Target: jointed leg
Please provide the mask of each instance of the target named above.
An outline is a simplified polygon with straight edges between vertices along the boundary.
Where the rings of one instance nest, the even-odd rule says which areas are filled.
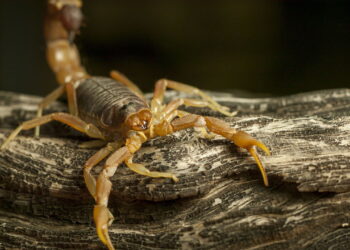
[[[205,101],[186,99],[178,99],[171,101],[158,115],[154,115],[157,120],[157,124],[152,124],[152,126],[150,130],[150,137],[152,138],[156,136],[156,134],[161,136],[165,135],[169,133],[169,131],[172,131],[172,128],[166,129],[167,127],[171,126],[170,123],[175,117],[181,117],[191,114],[189,113],[181,110],[177,110],[178,107],[184,103],[188,104],[192,104],[192,106],[195,106],[200,107],[200,105]],[[197,127],[200,131],[202,136],[208,139],[212,139],[215,135],[211,133],[208,133],[207,129],[204,127]]]
[[[160,112],[158,113],[161,119],[166,116],[172,112],[176,110],[182,105],[194,107],[208,107],[215,110],[215,106],[214,108],[209,102],[201,100],[190,99],[184,98],[179,98],[181,99],[176,99],[167,104],[165,108]]]
[[[189,99],[185,98],[179,98],[181,99],[176,99],[167,104],[164,108],[158,108],[154,110],[153,117],[153,124],[159,124],[155,126],[157,127],[160,124],[164,124],[171,121],[172,120],[177,116],[181,117],[189,113],[182,111],[178,110],[178,106],[179,107],[183,105],[194,107],[210,107],[210,108],[215,110],[215,107],[212,106],[212,104],[206,101],[202,100]],[[200,128],[202,136],[209,139],[213,137],[213,135],[209,134],[205,128]],[[154,125],[152,125],[150,137],[154,137],[153,130]]]
[[[140,97],[140,98],[145,99],[143,94],[141,90],[140,90],[136,84],[135,84],[124,75],[121,73],[115,70],[114,70],[110,72],[110,76],[117,81],[128,87],[136,94]]]
[[[100,131],[92,124],[88,124],[83,121],[79,118],[69,114],[65,113],[52,113],[52,114],[44,116],[27,121],[23,123],[14,130],[1,146],[0,149],[3,149],[10,141],[16,137],[21,130],[28,130],[55,120],[63,123],[83,133],[84,133],[93,138],[104,139],[104,138]]]
[[[77,102],[76,91],[73,83],[68,83],[64,86],[66,86],[66,91],[67,95],[68,103],[69,112],[71,115],[78,116],[78,107]]]
[[[133,171],[139,174],[151,177],[161,177],[170,178],[177,182],[178,180],[176,176],[172,174],[164,172],[150,171],[141,164],[133,163],[132,161],[132,157],[129,157],[125,162],[128,167]],[[127,139],[125,144],[131,154],[133,154],[140,149],[141,146],[143,142],[144,142],[148,139],[145,135],[144,133],[140,132],[137,134],[133,135]]]
[[[63,85],[61,85],[47,96],[39,103],[37,113],[37,118],[42,117],[42,115],[43,109],[44,109],[55,101],[63,94],[65,90],[65,86]],[[40,126],[37,126],[35,130],[35,136],[39,136],[40,134]]]
[[[96,148],[100,148],[106,146],[107,142],[103,140],[93,140],[89,141],[83,142],[79,144],[79,148],[90,149]]]
[[[236,112],[229,112],[229,108],[221,105],[214,101],[210,96],[206,94],[202,91],[195,87],[185,84],[170,80],[162,79],[156,82],[154,94],[151,104],[152,111],[153,113],[157,112],[162,106],[164,95],[166,88],[170,88],[179,91],[200,96],[203,100],[205,101],[201,104],[207,106],[213,110],[217,111],[228,116],[232,116],[236,114]],[[191,106],[193,105],[188,105]]]
[[[144,165],[132,162],[132,157],[128,159],[125,162],[128,167],[129,168],[133,171],[139,174],[155,178],[162,178],[160,177],[167,178],[171,178],[174,182],[178,182],[178,178],[173,174],[165,172],[151,171],[147,169]]]
[[[70,114],[77,116],[78,115],[78,111],[76,98],[76,94],[74,86],[72,83],[68,83],[60,86],[52,92],[41,101],[38,106],[37,114],[37,118],[42,117],[42,113],[45,108],[50,105],[60,97],[65,91],[67,92],[67,96],[69,109]],[[35,127],[35,136],[39,136],[40,134],[40,126]]]

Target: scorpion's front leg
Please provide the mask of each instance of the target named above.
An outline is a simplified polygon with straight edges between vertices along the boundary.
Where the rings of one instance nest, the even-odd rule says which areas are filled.
[[[270,155],[269,149],[261,142],[255,139],[244,131],[239,131],[235,129],[230,127],[227,123],[219,119],[211,117],[206,117],[190,114],[177,119],[176,119],[171,122],[164,121],[156,126],[155,127],[155,133],[159,135],[165,135],[180,130],[192,127],[203,127],[214,133],[218,134],[228,139],[238,146],[245,149],[252,155],[256,162],[259,168],[263,178],[264,184],[268,187],[268,179],[265,170],[264,166],[257,153],[255,147],[256,146],[260,148],[268,155]]]

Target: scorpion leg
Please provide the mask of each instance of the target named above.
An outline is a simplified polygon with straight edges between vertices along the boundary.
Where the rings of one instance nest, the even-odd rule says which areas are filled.
[[[43,109],[44,109],[51,104],[56,100],[63,94],[65,90],[65,86],[63,85],[60,86],[48,95],[39,103],[37,113],[37,118],[42,117],[42,115]],[[37,126],[35,130],[35,135],[37,138],[40,134],[40,126]]]
[[[47,115],[24,122],[14,130],[1,146],[0,149],[5,148],[8,143],[16,137],[21,130],[28,130],[55,120],[65,124],[83,133],[84,133],[93,138],[104,139],[104,137],[97,127],[92,124],[88,124],[83,121],[79,118],[69,114],[65,113],[51,113],[53,114]]]
[[[60,86],[52,92],[41,101],[38,106],[37,114],[37,118],[42,117],[42,113],[45,108],[50,105],[60,97],[64,92],[65,90],[67,93],[68,103],[70,114],[77,116],[78,113],[76,97],[74,85],[70,83],[68,83]],[[40,126],[35,127],[35,135],[37,138],[40,134]]]
[[[173,120],[172,122],[167,124],[165,123],[158,124],[155,128],[156,133],[160,135],[164,135],[180,130],[192,127],[206,127],[210,131],[216,134],[218,134],[228,139],[232,142],[239,147],[246,149],[253,157],[258,166],[262,176],[265,185],[268,186],[268,180],[264,166],[257,153],[255,147],[256,146],[263,150],[267,155],[271,155],[269,149],[261,142],[255,139],[244,131],[239,131],[235,129],[230,127],[227,123],[219,119],[211,117],[205,117],[197,115],[192,114]]]
[[[177,182],[178,178],[174,175],[170,173],[153,171],[148,170],[148,169],[141,164],[133,163],[132,161],[132,157],[129,157],[125,162],[128,167],[133,171],[139,174],[151,177],[160,178],[160,177],[169,178],[173,179],[173,181]],[[138,150],[141,148],[142,143],[146,141],[148,139],[145,135],[144,133],[140,132],[138,133],[133,135],[128,138],[127,139],[125,144],[128,148],[130,153],[133,154]]]
[[[212,108],[211,104],[209,102],[201,100],[190,99],[184,98],[181,98],[173,100],[172,101],[168,103],[164,109],[160,110],[156,113],[155,112],[156,117],[158,115],[160,119],[161,120],[163,119],[161,118],[168,116],[168,115],[176,110],[182,105],[194,107],[210,107]]]
[[[92,141],[88,141],[81,143],[78,145],[80,149],[81,148],[87,149],[100,148],[106,146],[106,141],[102,140],[90,140]]]
[[[75,116],[78,116],[78,107],[77,102],[76,91],[73,83],[68,83],[66,84],[66,88],[68,103],[69,113]]]
[[[208,95],[206,94],[202,91],[195,87],[189,85],[174,81],[165,79],[162,79],[157,81],[155,86],[154,95],[151,103],[152,109],[153,112],[157,112],[163,101],[164,95],[166,88],[170,88],[179,91],[184,92],[190,94],[194,94],[199,96],[208,104],[204,105],[207,106],[212,109],[212,110],[217,111],[227,116],[233,116],[237,113],[235,112],[229,112],[229,108],[221,105],[219,104]],[[195,102],[195,100],[192,101]],[[204,104],[203,102],[202,105]]]
[[[99,237],[102,242],[110,249],[114,249],[113,245],[110,239],[108,232],[108,228],[112,223],[114,218],[108,208],[108,201],[110,193],[112,186],[112,182],[108,179],[113,176],[119,164],[131,156],[129,149],[125,145],[112,154],[107,160],[104,168],[99,175],[97,179],[95,196],[96,204],[94,207],[93,215],[96,226],[96,230]]]
[[[136,94],[141,98],[144,100],[145,99],[143,93],[138,87],[138,86],[129,79],[123,74],[118,71],[114,70],[110,72],[111,79],[112,78],[117,81],[128,87]]]
[[[181,117],[182,117],[191,113],[183,111],[178,110],[178,107],[184,104],[184,105],[188,106],[197,107],[207,107],[209,103],[205,101],[201,100],[198,100],[181,98],[180,99],[176,99],[167,104],[167,106],[160,112],[154,114],[154,118],[158,119],[158,123],[160,123],[164,121],[169,122],[175,118],[176,116]],[[200,129],[202,136],[203,136],[208,139],[212,139],[215,135],[208,133],[208,132],[205,127],[201,127],[197,129]],[[151,138],[155,135],[151,134]]]
[[[151,171],[147,169],[144,165],[132,162],[132,157],[131,157],[125,161],[126,165],[133,171],[137,173],[142,175],[151,177],[156,178],[171,178],[174,182],[178,182],[179,181],[177,177],[173,174],[165,172]]]

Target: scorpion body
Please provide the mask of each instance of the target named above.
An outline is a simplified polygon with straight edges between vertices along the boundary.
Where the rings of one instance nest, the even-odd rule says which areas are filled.
[[[104,77],[94,77],[83,80],[83,81],[76,90],[78,110],[79,115],[83,120],[93,124],[100,129],[104,133],[104,137],[109,141],[114,141],[120,138],[125,138],[125,134],[132,125],[126,126],[125,121],[129,121],[129,117],[133,114],[137,114],[137,116],[141,116],[141,113],[147,113],[150,119],[151,116],[148,105],[145,101],[140,98],[125,86],[112,79]],[[134,130],[141,130],[146,129],[149,122],[149,120],[145,120],[145,123],[140,128],[134,127]]]
[[[168,135],[179,130],[195,127],[202,129],[203,135],[210,139],[208,131],[223,136],[238,146],[247,150],[254,158],[261,172],[264,184],[269,185],[264,166],[257,153],[255,145],[269,154],[268,148],[262,143],[243,131],[236,130],[223,121],[216,118],[191,114],[177,109],[182,105],[197,107],[206,107],[229,116],[234,115],[206,94],[198,89],[189,85],[165,79],[158,80],[155,85],[153,99],[148,103],[139,88],[125,76],[116,71],[111,71],[111,78],[90,76],[80,62],[79,52],[74,44],[74,37],[78,33],[82,21],[81,0],[48,0],[48,10],[45,25],[45,36],[47,43],[47,60],[60,86],[42,100],[38,108],[37,117],[23,123],[15,129],[3,143],[1,149],[5,148],[17,135],[22,130],[36,128],[35,134],[40,135],[39,126],[54,120],[64,123],[96,140],[81,146],[88,147],[103,146],[96,153],[87,160],[84,166],[84,179],[88,190],[96,202],[93,212],[97,233],[101,241],[110,249],[114,248],[108,233],[108,227],[112,224],[113,216],[108,208],[109,195],[112,188],[112,184],[109,178],[114,175],[118,166],[123,162],[133,171],[139,174],[156,178],[170,178],[175,182],[179,181],[177,177],[170,173],[151,171],[141,164],[133,163],[132,158],[135,152],[139,150],[144,142],[151,138]],[[69,113],[55,113],[42,116],[42,110],[64,93],[67,95]],[[170,88],[190,94],[198,95],[201,99],[190,99],[184,98],[176,99],[167,104],[163,103],[166,88]],[[91,173],[91,169],[106,158],[104,166],[97,178]]]

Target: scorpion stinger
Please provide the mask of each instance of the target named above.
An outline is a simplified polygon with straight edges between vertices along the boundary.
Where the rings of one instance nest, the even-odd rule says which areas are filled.
[[[46,97],[39,105],[37,117],[23,123],[14,130],[4,142],[0,148],[5,148],[21,131],[36,128],[36,135],[39,135],[39,126],[43,125],[54,120],[64,123],[96,140],[84,144],[84,147],[90,147],[103,146],[96,153],[87,160],[84,166],[84,179],[88,190],[96,202],[93,213],[97,233],[101,241],[110,249],[115,249],[107,229],[112,224],[113,216],[108,207],[108,202],[112,186],[110,179],[115,173],[119,165],[123,162],[133,171],[139,174],[155,178],[168,178],[178,183],[179,179],[173,173],[150,171],[144,165],[133,162],[133,155],[141,148],[143,143],[152,138],[159,136],[164,136],[180,130],[195,127],[202,129],[203,134],[207,139],[211,138],[207,131],[223,136],[239,147],[246,149],[253,157],[259,168],[265,185],[269,183],[264,166],[255,148],[258,147],[269,155],[269,149],[262,143],[243,131],[238,131],[225,122],[216,118],[192,114],[178,109],[182,105],[194,107],[205,107],[228,116],[232,116],[237,112],[230,112],[228,108],[221,105],[202,91],[189,85],[171,80],[163,79],[156,82],[153,98],[149,104],[139,88],[124,75],[116,71],[111,72],[111,78],[90,76],[85,70],[80,61],[79,53],[74,43],[74,36],[78,33],[82,19],[81,8],[82,4],[80,0],[48,0],[48,11],[45,23],[45,36],[47,44],[47,60],[60,86]],[[66,92],[68,99],[69,114],[60,112],[42,116],[42,110]],[[167,88],[198,96],[200,99],[181,98],[173,100],[167,104],[163,103],[164,95]],[[104,167],[97,178],[91,173],[91,169],[105,159]]]

